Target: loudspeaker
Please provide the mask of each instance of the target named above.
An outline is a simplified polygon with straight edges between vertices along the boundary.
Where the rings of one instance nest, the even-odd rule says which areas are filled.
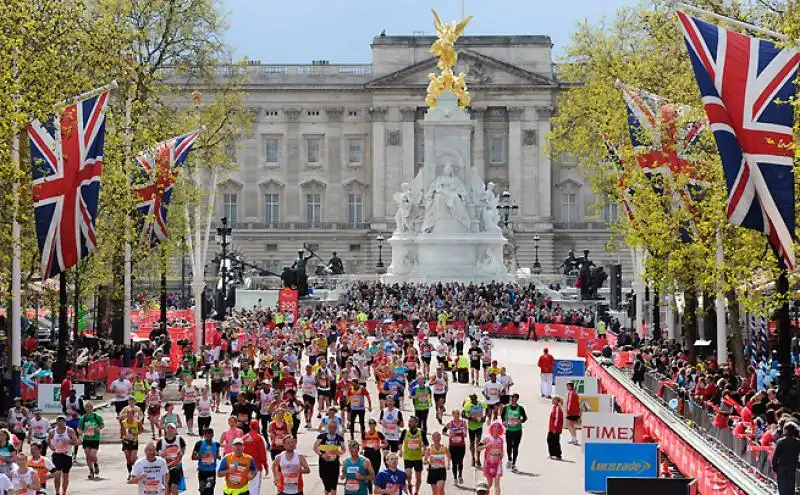
[[[614,310],[619,310],[622,298],[622,281],[621,264],[613,264],[609,267],[610,289],[610,294],[609,298],[610,302],[610,307]]]

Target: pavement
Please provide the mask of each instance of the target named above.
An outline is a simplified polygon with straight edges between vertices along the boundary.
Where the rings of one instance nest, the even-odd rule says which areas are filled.
[[[520,402],[525,408],[529,418],[525,426],[517,465],[519,472],[513,473],[506,469],[502,481],[502,490],[507,493],[556,493],[560,495],[583,495],[584,465],[581,447],[567,444],[568,432],[562,436],[563,461],[549,460],[545,443],[551,402],[539,394],[539,371],[535,364],[545,346],[557,358],[575,358],[576,347],[574,343],[548,341],[530,341],[495,339],[493,355],[515,381],[514,391],[521,395]],[[113,408],[104,408],[100,413],[106,422],[99,454],[101,480],[88,481],[88,470],[81,450],[71,474],[70,494],[84,494],[98,491],[106,495],[136,494],[135,486],[126,484],[127,470],[120,443]],[[307,456],[313,471],[304,478],[305,495],[323,495],[324,491],[316,470],[316,456],[312,449],[317,433],[301,426],[299,433],[298,451]],[[198,494],[196,463],[190,460],[190,452],[200,437],[187,435],[185,429],[180,432],[187,444],[187,453],[183,463],[187,485],[187,494]],[[464,485],[458,487],[453,484],[452,473],[448,473],[446,493],[473,492],[477,478],[467,455],[464,476]],[[461,406],[463,400],[474,390],[479,393],[479,389],[466,384],[451,384],[447,402],[447,411]],[[225,429],[230,406],[223,406],[223,413],[213,415],[212,424],[217,436]],[[262,482],[261,494],[275,494],[275,488],[270,475],[268,480]],[[377,393],[374,382],[369,382],[369,389],[376,406],[369,415],[377,418]],[[173,383],[168,386],[167,398],[174,401],[178,398],[177,385]],[[140,456],[144,455],[144,443],[150,439],[149,425],[145,425],[149,432],[140,438]],[[438,424],[432,413],[428,423],[431,431]],[[222,494],[222,483],[219,479],[215,493]],[[430,493],[430,486],[424,485],[420,493]],[[48,493],[55,491],[50,481]],[[404,416],[408,417],[412,412],[404,410]],[[406,408],[410,408],[410,401],[406,400]],[[313,422],[315,429],[317,425],[316,417]]]

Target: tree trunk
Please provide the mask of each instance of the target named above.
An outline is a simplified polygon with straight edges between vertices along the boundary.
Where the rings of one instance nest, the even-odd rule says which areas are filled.
[[[696,355],[694,343],[697,339],[698,332],[697,317],[697,299],[695,290],[689,290],[684,292],[685,305],[684,305],[683,328],[683,333],[684,345],[688,354],[690,363],[694,364],[696,361]]]
[[[742,336],[742,330],[740,322],[739,307],[738,301],[735,290],[731,289],[725,294],[728,302],[729,322],[729,330],[728,347],[732,352],[736,371],[739,376],[745,378],[747,377],[746,368],[747,368],[744,355],[744,344]]]

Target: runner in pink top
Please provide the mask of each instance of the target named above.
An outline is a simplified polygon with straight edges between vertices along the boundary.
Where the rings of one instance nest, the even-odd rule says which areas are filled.
[[[504,442],[503,434],[505,429],[500,421],[495,421],[488,428],[489,435],[484,438],[478,448],[480,451],[485,449],[483,468],[483,472],[487,482],[487,490],[491,490],[492,485],[494,485],[494,495],[500,495],[501,491],[500,480],[503,474]]]
[[[228,421],[229,429],[221,433],[220,442],[224,448],[224,453],[227,454],[233,452],[233,448],[232,441],[238,438],[242,438],[245,434],[237,426],[238,422],[236,416],[231,416]]]

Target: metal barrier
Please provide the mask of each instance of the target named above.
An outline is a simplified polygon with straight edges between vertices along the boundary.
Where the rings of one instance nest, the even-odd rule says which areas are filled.
[[[766,478],[775,481],[775,474],[772,470],[768,452],[759,451],[754,454],[748,450],[748,441],[733,435],[730,428],[720,429],[713,427],[713,415],[706,410],[702,405],[698,404],[691,398],[686,397],[684,411],[680,416],[693,424],[694,428],[704,432],[710,443],[716,444],[743,461],[754,470]],[[662,387],[662,383],[670,380],[666,377],[650,370],[645,375],[642,388],[654,396],[658,397],[667,404],[674,399],[678,399],[678,392],[674,387],[666,385]],[[796,486],[800,487],[800,470],[798,470],[798,482]],[[631,372],[627,368],[626,372]]]

